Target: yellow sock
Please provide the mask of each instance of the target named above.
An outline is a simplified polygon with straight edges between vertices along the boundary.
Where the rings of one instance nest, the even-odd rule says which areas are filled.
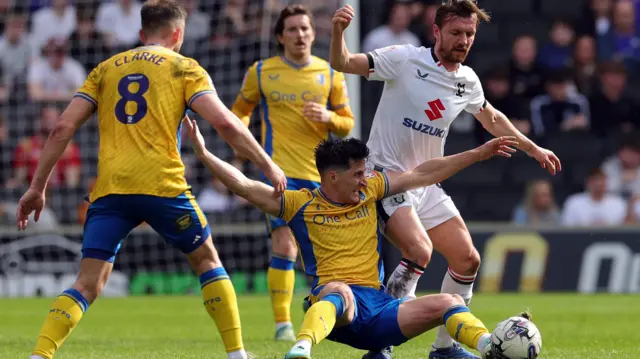
[[[267,275],[268,284],[274,316],[276,323],[291,322],[290,308],[292,304],[295,279],[295,273],[294,269],[295,261],[274,256],[271,260]]]
[[[488,333],[487,329],[481,321],[472,314],[466,306],[461,305],[452,307],[444,314],[443,321],[448,332],[455,340],[466,345],[468,347],[476,349],[481,336]]]
[[[88,307],[88,303],[84,297],[76,289],[68,289],[55,299],[51,307],[43,325],[32,354],[42,357],[46,359],[51,359],[56,351],[60,347],[76,325],[80,320]]]
[[[325,296],[323,299],[312,305],[306,313],[299,333],[297,337],[298,341],[303,340],[307,340],[315,345],[325,338],[330,334],[334,327],[337,319],[343,315],[345,306],[344,300],[342,296],[336,293],[332,293]]]
[[[221,266],[200,275],[200,280],[202,293],[206,310],[214,321],[221,335],[226,351],[231,352],[243,350],[243,344],[241,330],[241,326],[236,294],[233,286],[227,274],[226,270]]]

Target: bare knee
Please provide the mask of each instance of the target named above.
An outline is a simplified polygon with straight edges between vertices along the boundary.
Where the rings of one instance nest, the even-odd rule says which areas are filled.
[[[440,304],[439,313],[439,317],[442,317],[447,311],[453,307],[460,306],[466,306],[464,299],[460,295],[456,294],[441,293],[437,295],[441,298],[438,298],[438,303]]]
[[[271,234],[272,245],[272,249],[273,253],[279,256],[288,258],[295,259],[297,255],[297,248],[296,244],[295,239],[289,228],[285,226],[286,227],[280,227],[274,230]]]
[[[106,283],[99,280],[97,281],[90,281],[79,277],[73,285],[72,288],[76,290],[82,294],[89,304],[93,303],[98,297],[101,293]]]
[[[318,296],[321,300],[325,298],[330,295],[338,295],[342,297],[343,313],[339,320],[341,322],[345,324],[350,322],[353,318],[354,312],[354,305],[353,307],[354,299],[353,293],[349,286],[341,282],[331,282],[324,286]]]
[[[211,235],[207,240],[204,241],[202,245],[192,252],[187,254],[187,258],[191,266],[196,274],[200,275],[211,270],[222,266],[221,262],[216,249],[213,244]]]
[[[481,263],[481,259],[478,251],[473,246],[463,255],[458,256],[453,262],[448,265],[457,273],[464,275],[474,275],[478,272]]]

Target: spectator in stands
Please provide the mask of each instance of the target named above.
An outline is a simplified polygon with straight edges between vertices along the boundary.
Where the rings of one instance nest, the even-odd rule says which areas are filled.
[[[197,200],[202,210],[206,213],[215,213],[229,211],[248,204],[248,201],[241,197],[235,195],[217,178],[213,177],[205,188],[198,194]],[[242,171],[242,163],[236,160],[231,162],[230,163]]]
[[[626,222],[628,224],[636,224],[634,225],[640,224],[640,189],[634,197],[633,197],[629,203],[629,209]]]
[[[420,41],[417,36],[407,29],[412,20],[411,15],[412,14],[411,7],[413,0],[395,0],[392,4],[387,23],[374,29],[364,38],[363,45],[363,52],[369,52],[379,48],[387,47],[392,45],[409,44],[416,46],[420,46]]]
[[[28,68],[40,54],[40,50],[27,32],[27,15],[19,12],[11,14],[8,18],[6,26],[0,40],[0,63],[6,84],[11,88],[13,83],[19,82],[24,83],[21,79],[27,72]]]
[[[51,39],[43,49],[44,59],[33,64],[29,70],[28,77],[28,90],[31,101],[69,101],[75,93],[84,83],[86,76],[86,72],[83,66],[76,60],[68,56],[68,44],[65,40]]]
[[[606,160],[603,164],[602,168],[607,177],[607,192],[622,196],[624,198],[630,198],[636,188],[640,188],[640,133],[631,133],[623,137],[618,150],[616,154]]]
[[[556,203],[551,182],[547,180],[540,179],[531,181],[527,186],[525,196],[523,203],[514,210],[513,218],[513,222],[520,225],[559,225],[561,220],[559,208]]]
[[[11,171],[10,162],[11,154],[8,142],[8,129],[4,119],[0,114],[0,189],[5,188],[5,183],[9,178]]]
[[[419,38],[421,45],[427,48],[435,46],[435,39],[433,29],[433,25],[435,21],[435,16],[439,5],[435,4],[429,4],[424,7],[422,18],[422,23],[420,24],[419,31],[416,32],[420,34]]]
[[[483,78],[485,82],[484,88],[486,100],[506,115],[521,133],[529,135],[531,128],[529,120],[529,116],[528,105],[524,99],[516,95],[510,95],[509,70],[504,68],[495,68],[487,73]],[[475,135],[478,143],[483,143],[493,138],[484,128],[479,121],[473,121],[475,128]]]
[[[627,72],[623,64],[612,62],[600,63],[599,70],[600,86],[589,99],[591,112],[591,131],[598,136],[603,137],[613,134],[630,132],[635,129],[640,131],[640,108],[627,90]]]
[[[117,0],[113,2],[103,2],[98,9],[96,20],[96,28],[104,37],[107,45],[116,47],[119,49],[124,49],[132,47],[139,43],[139,31],[141,28],[141,20],[140,13],[142,5],[138,1],[132,0]]]
[[[540,138],[546,135],[551,135],[559,131],[582,130],[588,128],[589,124],[590,114],[589,105],[587,100],[583,95],[576,93],[570,93],[569,88],[569,76],[565,70],[554,70],[548,77],[546,81],[546,88],[547,94],[537,96],[531,102],[531,120],[533,132],[536,136]]]
[[[61,112],[56,106],[50,105],[44,105],[41,110],[41,118],[35,135],[24,139],[20,142],[14,153],[13,164],[14,175],[8,183],[8,187],[27,186],[32,180],[36,170],[38,162],[46,140],[58,121]],[[49,182],[52,187],[59,187],[76,188],[80,183],[81,163],[79,147],[72,141],[66,149],[57,165],[56,166]]]
[[[76,26],[76,9],[70,4],[68,0],[53,0],[51,6],[42,8],[38,10],[33,14],[32,21],[32,27],[31,32],[34,40],[37,46],[41,47],[47,44],[50,39],[68,39],[75,30]]]
[[[596,37],[598,37],[608,32],[611,26],[611,16],[614,0],[590,0],[588,8],[582,22],[581,29],[583,34],[587,34]]]
[[[607,193],[607,179],[606,174],[599,168],[590,172],[586,180],[586,192],[571,195],[565,202],[562,214],[562,223],[567,226],[617,226],[622,225],[627,214],[627,204],[620,196]]]
[[[514,95],[520,96],[529,101],[534,97],[543,93],[543,83],[542,70],[537,62],[537,40],[531,35],[521,35],[515,39],[512,48],[512,57],[510,65],[510,70],[511,90]]]
[[[82,64],[87,74],[100,63],[111,55],[110,47],[108,47],[101,34],[96,31],[95,26],[95,22],[90,13],[83,12],[78,14],[76,31],[72,34],[70,39],[71,47],[70,52],[71,56]]]
[[[596,43],[594,38],[588,35],[583,35],[578,38],[575,45],[573,56],[573,79],[576,87],[579,92],[586,96],[591,95],[597,85],[597,78],[596,74],[597,66]]]
[[[565,68],[571,66],[572,49],[575,33],[574,29],[567,21],[561,20],[555,20],[552,25],[549,34],[550,42],[543,46],[539,54],[539,63],[546,69],[550,69],[552,70]]]
[[[182,0],[182,4],[188,13],[185,30],[185,41],[198,41],[210,36],[210,26],[211,20],[209,15],[199,10],[200,0]]]
[[[636,22],[635,8],[632,2],[628,0],[619,0],[614,4],[613,19],[613,25],[607,33],[603,34],[597,39],[598,43],[598,56],[601,61],[619,60],[623,60],[628,66],[635,67],[637,62],[640,61],[640,46],[638,46],[640,38]]]

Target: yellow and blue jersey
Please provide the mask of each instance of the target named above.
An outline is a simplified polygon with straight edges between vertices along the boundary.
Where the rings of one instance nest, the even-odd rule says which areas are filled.
[[[91,201],[112,194],[134,194],[164,197],[175,197],[184,193],[189,187],[184,177],[185,168],[180,156],[180,125],[186,110],[197,97],[216,92],[209,75],[196,61],[160,46],[144,46],[120,53],[101,63],[91,72],[82,88],[74,95],[93,103],[97,108],[100,139],[97,180],[91,195]]]
[[[280,217],[287,221],[299,246],[304,267],[307,275],[314,277],[313,287],[321,286],[333,281],[339,281],[347,284],[380,289],[384,276],[383,260],[381,253],[383,237],[378,228],[377,221],[376,202],[388,195],[389,185],[385,174],[372,171],[367,186],[360,191],[361,200],[358,204],[348,205],[332,202],[324,195],[320,187],[312,191],[306,189],[295,191],[285,191],[282,200]]]
[[[343,74],[332,69],[328,62],[313,56],[309,64],[300,66],[291,63],[283,57],[273,57],[255,63],[246,73],[241,90],[232,108],[233,112],[248,126],[255,106],[260,105],[262,144],[265,150],[282,169],[287,177],[297,179],[319,182],[320,178],[315,165],[314,152],[317,145],[331,134],[341,137],[348,135],[354,125],[353,115],[348,103],[346,82]],[[321,104],[331,111],[331,119],[329,123],[318,123],[308,120],[303,114],[304,105],[309,101]]]

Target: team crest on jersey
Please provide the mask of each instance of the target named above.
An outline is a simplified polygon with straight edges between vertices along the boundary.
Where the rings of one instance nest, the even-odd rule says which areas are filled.
[[[456,88],[455,95],[459,97],[463,97],[462,96],[466,91],[465,87],[466,85],[466,84],[458,82],[457,84],[456,82]]]
[[[318,84],[323,85],[325,84],[325,75],[323,74],[318,74],[317,76],[317,80]]]

